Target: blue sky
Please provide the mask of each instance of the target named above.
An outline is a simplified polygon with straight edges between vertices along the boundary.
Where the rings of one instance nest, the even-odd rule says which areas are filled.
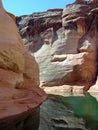
[[[49,9],[58,8],[64,8],[67,4],[72,3],[76,0],[2,0],[4,8],[8,11],[12,13],[17,16],[29,14],[32,14],[34,12],[40,12],[45,11]]]

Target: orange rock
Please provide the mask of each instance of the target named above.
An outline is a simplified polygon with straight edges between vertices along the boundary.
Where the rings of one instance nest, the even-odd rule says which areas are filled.
[[[6,12],[14,21],[16,24],[16,18],[12,13]]]
[[[25,83],[24,79],[25,79],[32,82],[31,84],[32,87],[39,86],[39,68],[37,63],[34,57],[35,56],[32,56],[26,52],[25,52],[23,43],[21,38],[18,32],[18,30],[13,20],[5,11],[2,6],[1,1],[0,2],[0,16],[2,20],[0,22],[0,57],[0,86],[10,87],[17,88],[23,88],[25,85],[26,87]]]
[[[28,53],[26,51],[24,57],[25,55],[25,65],[24,74],[23,72],[24,77],[28,79],[29,80],[30,79],[33,83],[32,87],[35,86],[39,86],[39,68],[38,64],[35,60],[34,56],[32,56]]]
[[[32,57],[28,54],[25,53],[24,46],[21,38],[19,34],[18,35],[18,30],[13,19],[5,12],[3,8],[0,0],[0,129],[6,129],[6,130],[10,129],[14,129],[14,128],[23,130],[25,126],[32,127],[31,124],[28,124],[28,116],[29,118],[31,114],[33,118],[32,122],[33,127],[37,127],[34,129],[37,129],[39,124],[39,107],[42,102],[47,98],[46,94],[38,87],[39,79],[39,72],[38,65],[35,60],[34,57]],[[19,88],[21,89],[16,89]]]
[[[16,26],[12,18],[7,14],[6,13],[2,7],[1,0],[0,2],[0,16],[2,20],[0,22],[0,29],[1,27],[0,32],[0,68],[3,68],[0,71],[0,77],[1,81],[6,82],[6,81],[11,83],[12,81],[12,85],[10,86],[16,87],[18,85],[22,87],[23,87],[23,75],[22,77],[24,70],[24,64],[25,60],[24,55],[24,50],[23,43],[18,33],[17,27]],[[22,85],[19,85],[20,84]]]

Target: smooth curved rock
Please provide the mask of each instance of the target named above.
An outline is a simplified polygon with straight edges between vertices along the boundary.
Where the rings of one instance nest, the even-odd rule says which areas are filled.
[[[1,82],[5,82],[4,81],[14,87],[18,85],[18,84],[21,84],[21,86],[19,85],[19,87],[21,87],[23,86],[23,76],[22,76],[24,69],[24,60],[25,62],[24,55],[24,49],[22,41],[18,33],[17,27],[16,27],[14,22],[10,16],[6,14],[6,13],[2,7],[0,9],[0,16],[2,20],[0,22],[0,29],[1,27],[0,32],[0,68],[2,68],[3,74],[4,75],[1,79]],[[10,80],[7,80],[7,75],[9,75],[10,76]],[[12,72],[14,75],[14,79],[11,75],[12,75]],[[1,74],[1,78],[2,77],[2,72],[1,72],[0,76]],[[21,79],[20,77],[21,74]],[[10,83],[13,82],[12,84]],[[16,73],[15,75],[14,73]]]
[[[30,85],[28,84],[27,88],[23,89],[16,89],[9,87],[11,86],[4,87],[0,87],[0,114],[0,129],[9,130],[22,130],[31,129],[38,130],[39,124],[39,106],[46,98],[46,96],[44,92],[38,88],[35,87],[30,89]],[[29,90],[28,88],[29,86]]]
[[[6,12],[15,22],[16,24],[16,18],[12,13],[8,12]]]
[[[19,34],[14,20],[6,12],[3,8],[0,0],[0,130],[24,130],[31,129],[38,130],[39,122],[39,107],[43,101],[47,98],[47,96],[39,87],[39,68],[34,57],[27,53],[24,48],[23,42]]]
[[[29,79],[33,80],[34,84],[31,85],[34,86],[38,86],[39,84],[39,70],[38,65],[35,60],[34,57],[27,53],[24,49],[23,41],[19,35],[17,28],[13,20],[14,16],[9,13],[6,13],[2,7],[0,9],[1,20],[2,19],[0,22],[1,31],[0,29],[0,69],[1,75],[4,74],[1,78],[0,77],[2,83],[5,82],[9,84],[10,84],[10,86],[18,88],[18,87],[20,88],[24,86],[24,81],[23,76],[25,79],[25,77]]]
[[[38,64],[35,60],[34,56],[32,56],[28,53],[26,51],[24,57],[25,55],[25,66],[24,73],[23,74],[25,78],[26,76],[26,78],[31,80],[33,84],[32,87],[35,86],[39,86],[39,68]]]

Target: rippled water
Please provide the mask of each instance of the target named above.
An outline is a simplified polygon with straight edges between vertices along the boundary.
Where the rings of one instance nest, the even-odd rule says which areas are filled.
[[[48,100],[41,106],[41,110],[40,114],[41,118],[40,121],[40,125],[39,130],[98,130],[98,102],[96,98],[88,93],[83,93],[85,94],[77,96],[73,95],[65,96],[61,96],[55,95],[57,96],[51,95],[50,95]]]

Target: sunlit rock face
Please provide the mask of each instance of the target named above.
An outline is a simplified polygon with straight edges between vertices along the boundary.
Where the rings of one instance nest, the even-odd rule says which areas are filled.
[[[0,8],[0,29],[1,27],[0,32],[0,76],[1,74],[0,79],[0,85],[3,86],[3,82],[5,84],[6,82],[6,86],[9,86],[16,87],[18,84],[20,88],[21,87],[23,86],[23,80],[24,64],[24,53],[23,44],[21,39],[18,33],[17,27],[16,27],[14,22],[10,16],[9,17],[1,6]]]
[[[16,17],[11,13],[6,11],[6,12],[14,21],[16,24]]]
[[[0,85],[3,86],[8,86],[13,87],[20,88],[24,87],[24,79],[28,78],[29,79],[31,80],[32,84],[32,86],[38,86],[39,84],[39,72],[38,65],[35,60],[33,56],[31,56],[25,52],[23,42],[18,32],[18,30],[15,24],[15,18],[12,14],[8,13],[7,14],[1,6],[0,11],[0,31],[0,76]]]
[[[25,130],[29,129],[38,130],[39,122],[39,107],[43,101],[47,98],[47,96],[39,87],[39,69],[38,64],[35,59],[33,55],[32,56],[25,51],[24,47],[23,42],[18,32],[18,30],[15,23],[15,16],[5,11],[2,6],[1,0],[0,1],[0,130]]]
[[[76,0],[73,4],[67,5],[65,9],[57,9],[49,10],[45,12],[41,13],[35,13],[31,15],[18,17],[16,18],[20,33],[23,39],[25,46],[26,50],[31,53],[33,53],[34,52],[36,59],[40,67],[40,74],[41,86],[59,86],[67,84],[71,84],[69,86],[71,91],[74,91],[72,86],[76,85],[77,89],[82,87],[82,90],[86,91],[95,83],[97,72],[97,41],[98,43],[97,36],[98,36],[97,32],[98,24],[97,26],[98,17],[97,19],[98,9],[98,5],[96,0],[89,1],[83,0]]]

